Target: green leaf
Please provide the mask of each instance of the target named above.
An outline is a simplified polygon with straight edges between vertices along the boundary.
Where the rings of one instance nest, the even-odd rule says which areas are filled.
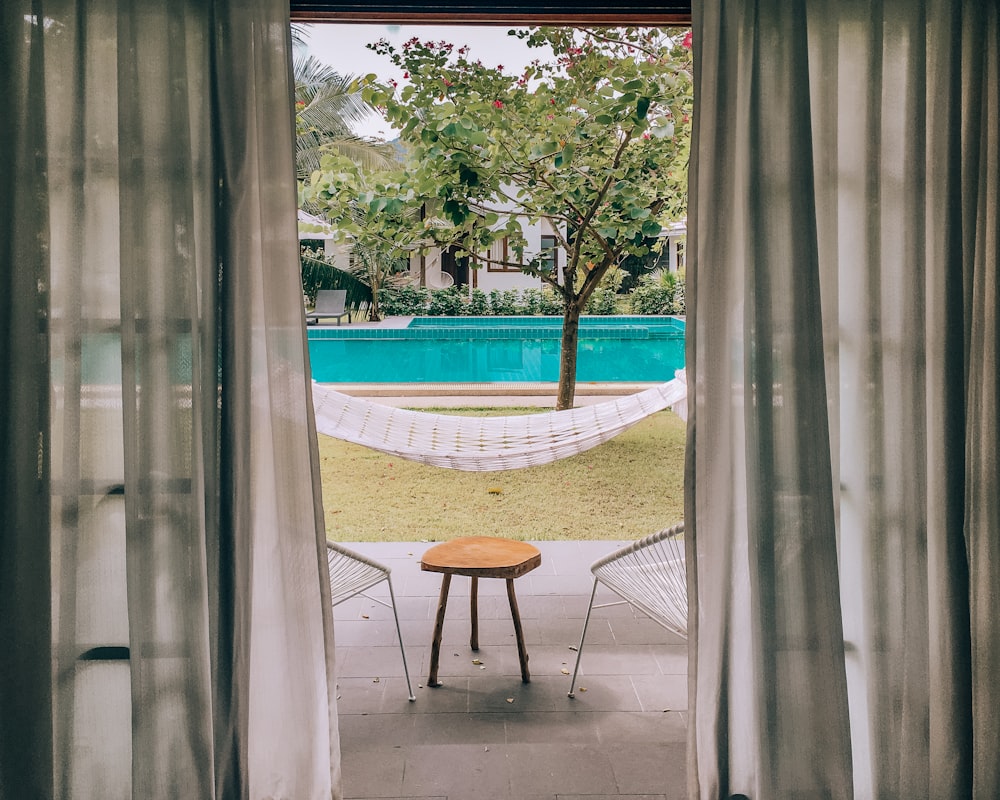
[[[459,168],[459,178],[460,182],[469,186],[477,186],[480,182],[480,177],[478,172],[461,165]]]
[[[648,110],[650,106],[650,98],[646,97],[639,97],[636,103],[636,116],[641,120],[646,118]]]
[[[532,147],[530,153],[532,158],[537,158],[552,155],[559,151],[560,146],[556,141],[546,141]]]
[[[446,200],[443,205],[443,211],[448,218],[455,224],[460,224],[465,221],[467,215],[466,211],[458,201],[454,200]]]
[[[561,155],[561,164],[557,164],[557,166],[569,166],[575,153],[575,146],[571,143],[567,143],[563,149]]]
[[[648,219],[643,222],[641,230],[644,236],[649,237],[654,237],[659,235],[661,231],[661,225],[653,219]]]

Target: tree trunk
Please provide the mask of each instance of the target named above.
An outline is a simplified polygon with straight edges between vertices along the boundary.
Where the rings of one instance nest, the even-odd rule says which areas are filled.
[[[565,307],[563,321],[560,357],[559,381],[556,410],[572,409],[575,399],[577,359],[579,332],[580,307],[576,302],[567,303]]]

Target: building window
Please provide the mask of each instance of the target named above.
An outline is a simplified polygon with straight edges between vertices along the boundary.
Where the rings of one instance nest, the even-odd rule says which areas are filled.
[[[519,272],[521,268],[516,264],[510,263],[510,256],[508,246],[508,237],[503,237],[493,243],[489,249],[484,253],[477,255],[475,261],[481,265],[485,264],[488,272]]]
[[[553,235],[542,235],[540,238],[541,244],[541,248],[539,256],[541,269],[545,272],[554,275],[558,273],[558,249],[557,238]]]

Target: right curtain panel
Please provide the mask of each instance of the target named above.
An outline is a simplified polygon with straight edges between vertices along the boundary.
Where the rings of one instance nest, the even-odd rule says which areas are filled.
[[[961,800],[1000,797],[1000,476],[997,462],[1000,221],[1000,32],[997,0],[893,0],[833,3],[805,0],[707,0],[694,4],[695,122],[690,180],[688,292],[689,473],[686,520],[690,599],[690,798],[844,798]]]

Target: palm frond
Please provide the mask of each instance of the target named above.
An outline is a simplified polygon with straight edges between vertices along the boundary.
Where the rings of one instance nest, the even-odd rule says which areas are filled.
[[[345,289],[347,293],[345,306],[355,312],[370,304],[372,297],[370,288],[354,274],[339,268],[326,261],[314,251],[306,250],[301,254],[303,285],[305,293],[313,299],[318,289]]]

